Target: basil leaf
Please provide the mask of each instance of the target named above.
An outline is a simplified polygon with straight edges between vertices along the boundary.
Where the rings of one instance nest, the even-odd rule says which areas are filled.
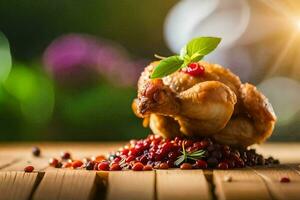
[[[213,37],[200,37],[192,40],[187,44],[186,49],[186,54],[190,56],[191,58],[194,54],[198,54],[202,56],[209,54],[211,52],[217,47],[221,40],[221,38]]]
[[[156,67],[151,75],[151,79],[157,78],[161,78],[168,75],[173,73],[180,69],[180,68],[184,61],[178,56],[173,56],[166,58],[160,61],[160,62],[157,67]]]

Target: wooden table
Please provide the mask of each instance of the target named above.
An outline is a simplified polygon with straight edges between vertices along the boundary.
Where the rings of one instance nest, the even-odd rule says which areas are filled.
[[[274,167],[260,167],[230,170],[161,170],[142,172],[127,171],[111,172],[100,172],[83,170],[57,169],[49,167],[47,162],[50,157],[58,157],[61,151],[70,151],[75,158],[82,158],[88,156],[103,154],[117,149],[123,143],[59,143],[0,143],[0,199],[8,200],[39,199],[43,200],[52,199],[110,199],[132,200],[137,199],[155,199],[159,200],[172,199],[251,199],[300,199],[300,143],[269,143],[256,147],[258,151],[266,156],[271,155],[281,160],[282,165]],[[42,156],[38,158],[31,156],[31,146],[39,146],[42,151]],[[24,166],[31,165],[35,166],[35,171],[31,173],[27,173],[23,172]],[[292,182],[286,183],[280,183],[281,177],[289,177]],[[226,181],[227,177],[231,177],[232,181]]]

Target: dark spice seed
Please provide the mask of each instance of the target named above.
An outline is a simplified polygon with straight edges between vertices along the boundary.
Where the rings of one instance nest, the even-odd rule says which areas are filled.
[[[39,147],[36,146],[32,148],[32,154],[37,157],[41,155],[40,154],[41,152]]]
[[[86,170],[93,170],[94,168],[95,162],[91,161],[89,161],[86,165]]]
[[[71,158],[71,154],[68,152],[61,152],[61,158],[64,160],[66,160]]]
[[[218,164],[218,160],[216,158],[212,157],[211,157],[207,159],[207,163],[210,168],[213,168],[217,166]]]

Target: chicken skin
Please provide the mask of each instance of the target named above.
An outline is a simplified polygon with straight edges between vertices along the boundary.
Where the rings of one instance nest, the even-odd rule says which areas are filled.
[[[200,60],[199,64],[205,68],[205,73],[201,76],[192,76],[181,71],[176,72],[160,79],[150,79],[150,75],[159,62],[154,62],[147,66],[141,76],[138,82],[138,96],[134,101],[132,107],[135,113],[139,117],[144,118],[144,126],[149,126],[154,133],[169,138],[182,135],[189,137],[204,136],[210,136],[222,143],[240,146],[246,146],[263,141],[270,136],[273,130],[276,118],[272,108],[267,99],[251,84],[242,84],[240,80],[235,74],[219,65],[208,63]]]

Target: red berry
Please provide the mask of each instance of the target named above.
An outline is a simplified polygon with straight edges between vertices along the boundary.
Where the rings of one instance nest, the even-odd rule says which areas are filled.
[[[184,72],[192,76],[200,76],[204,74],[205,72],[205,68],[201,65],[198,63],[190,63],[186,68],[182,70]]]
[[[207,162],[203,160],[197,160],[196,163],[196,165],[198,168],[205,169],[208,167]]]
[[[144,171],[151,171],[153,169],[151,165],[145,165],[143,168]]]
[[[131,156],[137,156],[139,152],[134,148],[130,149],[130,150],[128,154],[129,156],[133,155]]]
[[[160,163],[159,168],[160,169],[168,169],[169,167],[167,163],[163,162],[164,163]]]
[[[68,152],[61,152],[61,158],[64,160],[66,160],[71,158],[71,154]]]
[[[27,166],[24,168],[24,172],[32,172],[34,169],[34,167],[32,166]]]
[[[141,162],[137,162],[132,166],[132,170],[137,171],[142,171],[144,167],[144,166]]]
[[[115,163],[113,163],[110,167],[110,171],[117,171],[121,170],[121,168],[119,164]]]
[[[184,170],[191,169],[193,168],[191,164],[189,163],[184,163],[180,165],[180,169]]]
[[[65,162],[62,166],[62,168],[67,168],[72,167],[72,163],[70,162]]]
[[[99,155],[95,157],[92,157],[92,160],[98,162],[100,162],[107,159],[106,158],[104,155]]]
[[[81,167],[83,164],[83,162],[79,160],[76,160],[72,162],[72,167],[75,169]]]
[[[129,151],[129,149],[124,149],[121,151],[121,155],[128,155]]]
[[[116,157],[113,161],[114,163],[118,163],[122,160],[121,159],[120,157]]]
[[[217,167],[219,168],[217,169],[221,169],[225,170],[229,168],[228,164],[226,162],[223,162],[219,163]]]
[[[184,144],[185,148],[189,147],[193,145],[193,141],[191,140],[184,140]]]
[[[201,142],[195,142],[193,145],[193,146],[196,150],[203,149],[203,146]]]
[[[168,155],[168,158],[172,160],[176,160],[178,156],[178,153],[174,152],[170,152]]]
[[[127,162],[131,162],[131,161],[135,160],[135,156],[128,156],[125,161]]]
[[[59,161],[55,158],[50,158],[49,161],[49,165],[53,167],[56,167],[58,165]]]
[[[143,155],[138,158],[136,159],[139,160],[142,164],[146,164],[148,161],[148,160],[146,155]]]
[[[169,142],[167,142],[163,144],[161,149],[163,154],[166,154],[170,152],[173,146],[173,144]]]
[[[224,160],[223,162],[227,163],[229,168],[234,168],[235,166],[235,162],[232,160]]]
[[[105,162],[100,162],[98,165],[98,170],[104,171],[108,171],[110,167],[108,162],[104,161]]]
[[[291,180],[287,177],[282,177],[280,181],[280,182],[285,183],[291,182],[289,181]]]

